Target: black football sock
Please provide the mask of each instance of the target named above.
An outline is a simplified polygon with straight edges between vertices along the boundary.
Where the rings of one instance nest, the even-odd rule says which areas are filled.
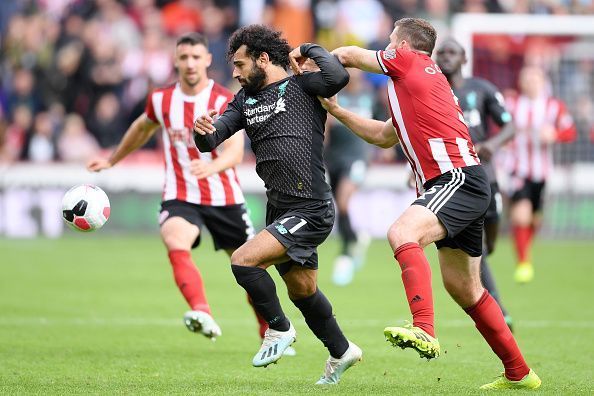
[[[332,312],[332,306],[322,292],[318,289],[314,294],[306,298],[292,301],[296,307],[300,309],[308,326],[316,336],[323,343],[330,353],[333,358],[339,358],[345,353],[349,346],[348,342],[341,330]]]
[[[507,316],[507,312],[503,306],[501,302],[500,298],[496,284],[489,267],[486,257],[486,249],[484,249],[480,264],[480,276],[482,284],[489,293],[496,301],[500,307],[502,311],[504,316]]]
[[[342,244],[342,250],[341,254],[345,255],[349,255],[349,249],[350,245],[356,241],[357,237],[352,227],[349,214],[347,213],[339,213],[338,218],[338,228]]]
[[[270,328],[279,331],[286,331],[290,328],[290,323],[283,312],[276,292],[275,284],[273,280],[266,270],[256,267],[248,267],[235,265],[231,265],[232,271],[238,284],[244,288],[251,299],[255,310],[261,315],[268,324]]]

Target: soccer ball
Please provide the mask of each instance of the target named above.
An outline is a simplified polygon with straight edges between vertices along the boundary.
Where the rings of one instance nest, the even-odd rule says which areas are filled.
[[[62,200],[62,216],[64,220],[69,226],[75,230],[83,232],[89,232],[100,228],[105,224],[109,217],[110,213],[110,205],[108,197],[102,189],[93,185],[85,184],[76,186],[67,191]]]

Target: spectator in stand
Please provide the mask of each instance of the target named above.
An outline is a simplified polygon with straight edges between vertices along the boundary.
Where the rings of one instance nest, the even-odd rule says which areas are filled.
[[[35,116],[34,125],[26,145],[24,154],[26,159],[33,162],[43,163],[53,161],[57,159],[57,152],[55,143],[54,128],[50,114],[46,112],[40,112]]]
[[[212,79],[226,85],[231,82],[231,69],[226,59],[227,44],[229,36],[225,31],[225,14],[220,8],[210,6],[203,10],[204,17],[204,33],[208,40],[209,47],[209,51],[212,55],[212,63],[209,72]]]
[[[202,31],[203,18],[200,9],[200,3],[192,0],[177,0],[170,3],[163,7],[162,12],[162,22],[164,30],[169,34],[173,36],[177,36],[189,32]]]
[[[380,38],[380,29],[378,29],[378,22],[383,18],[384,12],[384,8],[382,4],[379,0],[341,0],[338,4],[338,27],[347,32],[347,37],[350,37],[349,41],[352,42],[366,45],[371,42],[376,41]]]
[[[112,93],[106,93],[97,100],[96,110],[89,118],[88,125],[90,130],[97,140],[102,148],[108,148],[117,145],[121,139],[126,128],[126,120],[120,109],[121,105],[117,96]]]
[[[8,125],[4,132],[2,145],[0,145],[0,163],[11,163],[20,159],[23,154],[23,150],[26,142],[28,132],[32,129],[33,114],[30,108],[25,105],[19,105],[13,110],[12,123]]]
[[[80,110],[79,105],[88,91],[88,85],[83,74],[84,70],[82,65],[83,59],[84,47],[80,41],[72,41],[60,48],[55,55],[55,59],[54,64],[47,76],[43,79],[47,89],[47,93],[48,101],[62,103],[66,111],[69,112]]]
[[[26,105],[34,114],[42,109],[42,104],[37,95],[35,89],[35,84],[36,80],[32,72],[28,69],[20,68],[21,69],[16,69],[12,77],[12,89],[8,97],[8,109],[9,113],[12,113],[13,109],[20,105]]]
[[[86,162],[88,158],[96,156],[99,150],[99,146],[93,135],[88,132],[82,117],[76,114],[71,114],[66,117],[63,130],[58,138],[57,145],[58,155],[61,160],[68,162],[77,162],[82,163]]]
[[[508,106],[515,124],[516,134],[512,144],[509,161],[511,177],[511,204],[510,213],[513,237],[518,261],[513,279],[520,284],[530,282],[534,276],[534,270],[531,262],[530,251],[533,238],[540,225],[545,184],[553,166],[552,148],[555,143],[572,141],[577,137],[573,120],[562,101],[549,94],[545,74],[541,68],[534,66],[527,66],[521,70],[519,78],[520,95],[509,100]]]
[[[284,35],[291,46],[294,47],[304,42],[309,42],[313,40],[314,31],[313,30],[313,17],[311,9],[311,0],[274,0],[271,25],[278,30],[282,30]]]
[[[123,85],[123,77],[121,65],[121,59],[116,44],[108,39],[95,42],[91,48],[92,56],[92,64],[90,68],[90,75],[92,86],[92,91],[98,95],[108,92],[120,93]]]
[[[139,47],[141,43],[141,36],[139,31],[132,18],[127,15],[122,1],[116,0],[102,0],[96,1],[97,7],[97,12],[94,18],[98,21],[101,30],[106,39],[116,44],[118,48],[124,51]]]

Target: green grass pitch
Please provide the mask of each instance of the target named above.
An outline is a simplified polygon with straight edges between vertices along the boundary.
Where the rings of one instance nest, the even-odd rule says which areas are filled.
[[[213,253],[209,239],[192,254],[203,273],[212,310],[224,333],[215,343],[186,330],[181,319],[186,307],[174,284],[165,252],[157,236],[69,235],[61,240],[0,240],[0,394],[8,394],[276,394],[473,394],[502,370],[498,360],[476,331],[470,319],[449,298],[442,287],[433,246],[426,249],[433,267],[437,329],[444,354],[435,361],[420,360],[414,351],[391,348],[382,335],[384,326],[402,324],[409,316],[398,268],[385,241],[373,241],[366,264],[351,286],[342,289],[329,283],[332,261],[339,245],[331,239],[321,247],[320,286],[332,302],[336,316],[346,335],[364,349],[364,361],[346,373],[340,385],[326,389],[312,385],[321,375],[328,352],[310,332],[296,308],[286,299],[286,289],[274,272],[277,288],[286,312],[298,330],[297,357],[286,357],[267,369],[251,367],[251,358],[259,346],[256,323],[242,289],[234,282],[225,253]],[[594,287],[594,243],[538,241],[534,249],[536,276],[532,284],[521,286],[512,283],[513,258],[509,243],[503,239],[491,261],[503,298],[515,320],[516,336],[527,360],[543,380],[542,394],[594,394]]]

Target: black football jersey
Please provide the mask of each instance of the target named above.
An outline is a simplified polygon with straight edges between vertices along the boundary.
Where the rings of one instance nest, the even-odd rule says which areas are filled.
[[[499,126],[503,126],[511,121],[511,114],[506,110],[503,96],[494,85],[486,80],[479,78],[466,78],[462,87],[453,90],[458,100],[470,132],[471,138],[474,144],[480,143],[486,141],[489,137],[488,123],[489,118]],[[495,182],[495,172],[490,162],[481,160],[489,177],[490,182]]]
[[[335,94],[348,83],[348,73],[335,57],[318,46],[311,45],[301,52],[316,61],[322,71],[288,77],[267,86],[253,95],[248,95],[242,88],[229,104],[226,110],[214,124],[216,131],[211,135],[195,135],[196,144],[201,151],[211,150],[238,130],[245,129],[256,158],[256,171],[265,183],[269,200],[277,205],[291,202],[292,198],[303,199],[331,199],[331,190],[325,179],[323,153],[324,130],[327,114],[317,99],[317,95],[328,97]]]

